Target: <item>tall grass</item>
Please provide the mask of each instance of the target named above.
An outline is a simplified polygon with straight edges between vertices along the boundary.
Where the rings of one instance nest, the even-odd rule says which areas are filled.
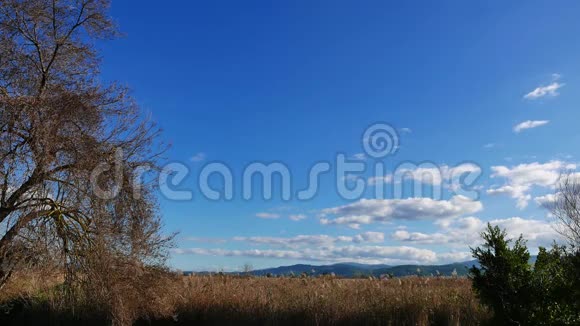
[[[151,325],[238,325],[242,324],[277,325],[353,325],[357,324],[378,325],[479,325],[489,318],[489,313],[479,304],[472,291],[470,280],[462,278],[432,278],[414,277],[384,280],[372,279],[344,279],[328,277],[312,278],[267,278],[215,275],[211,276],[190,276],[166,278],[163,285],[155,286],[159,289],[158,297],[147,307],[142,307],[136,324]],[[2,325],[10,322],[21,324],[23,316],[38,315],[37,324],[63,324],[91,321],[95,324],[103,323],[109,317],[95,306],[92,313],[89,306],[69,307],[59,306],[54,298],[46,295],[47,288],[40,297],[28,284],[26,292],[21,298],[35,298],[17,314],[13,312],[11,321],[7,319]],[[13,288],[10,296],[14,297],[15,292]],[[8,298],[4,296],[5,303]]]
[[[435,278],[421,278],[417,277],[387,280],[369,279],[307,278],[239,278],[224,276],[195,276],[184,278],[181,293],[183,297],[176,315],[178,320],[212,323],[233,323],[237,321],[244,323],[277,325],[288,324],[332,325],[337,324],[416,325],[478,325],[488,317],[488,313],[482,308],[472,293],[471,282],[467,279]]]

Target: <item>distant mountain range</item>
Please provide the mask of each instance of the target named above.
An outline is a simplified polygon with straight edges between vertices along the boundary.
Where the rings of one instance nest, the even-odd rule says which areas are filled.
[[[455,272],[457,276],[466,276],[470,267],[474,266],[480,266],[476,260],[441,265],[400,265],[396,266],[382,265],[371,265],[355,263],[341,263],[329,265],[317,265],[301,264],[256,270],[246,273],[238,272],[226,273],[229,274],[250,274],[256,276],[287,276],[294,275],[298,276],[305,273],[311,276],[317,276],[333,274],[340,277],[366,277],[370,276],[379,277],[382,275],[391,275],[395,277],[413,276],[414,275],[429,276],[433,275],[450,276]],[[534,264],[536,260],[537,256],[531,256],[530,260],[530,264]],[[197,272],[194,274],[209,274],[209,272]],[[187,276],[193,272],[185,272]]]
[[[474,265],[479,265],[476,261],[463,262],[443,265],[401,265],[397,266],[381,265],[371,265],[352,263],[342,263],[330,265],[323,265],[321,266],[302,264],[257,270],[251,272],[252,275],[260,276],[271,275],[275,276],[292,275],[298,275],[305,273],[309,275],[318,276],[328,274],[332,274],[342,277],[356,277],[390,275],[397,277],[416,275],[424,275],[422,276],[437,275],[450,276],[455,272],[460,276],[464,276],[468,274],[468,269]]]
[[[317,276],[333,274],[340,277],[364,277],[373,276],[378,277],[382,275],[390,275],[397,277],[416,275],[428,276],[433,275],[451,276],[455,271],[458,276],[464,276],[468,274],[468,269],[474,265],[478,266],[477,261],[468,261],[464,262],[442,265],[401,265],[397,266],[381,265],[371,265],[355,263],[341,263],[329,265],[317,265],[301,264],[256,270],[246,273],[256,276],[287,276],[294,275],[298,276],[305,273],[311,276]],[[194,274],[207,274],[210,272],[197,272]],[[240,272],[226,274],[246,274]],[[186,276],[193,272],[185,272]]]

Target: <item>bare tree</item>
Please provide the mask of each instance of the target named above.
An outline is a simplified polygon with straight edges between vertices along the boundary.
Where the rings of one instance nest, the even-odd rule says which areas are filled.
[[[61,263],[70,278],[78,277],[78,271],[95,265],[106,251],[109,260],[139,269],[146,265],[161,265],[165,258],[169,238],[160,236],[160,223],[152,183],[146,182],[136,192],[132,172],[138,167],[147,167],[155,170],[160,149],[156,140],[157,131],[152,124],[142,118],[138,108],[126,89],[117,85],[103,85],[97,81],[99,62],[93,41],[117,36],[116,26],[108,15],[109,0],[0,0],[0,288],[9,278],[13,269],[23,262],[40,263],[52,258]]]
[[[242,268],[242,272],[245,274],[250,274],[253,270],[253,266],[249,263],[245,263]]]
[[[580,176],[575,173],[569,172],[561,177],[558,186],[556,194],[554,196],[554,202],[549,204],[548,207],[559,222],[560,227],[556,230],[567,239],[574,248],[580,248]]]

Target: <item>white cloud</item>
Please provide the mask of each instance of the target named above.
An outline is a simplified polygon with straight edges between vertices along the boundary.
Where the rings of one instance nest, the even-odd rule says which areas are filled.
[[[326,225],[339,224],[343,224],[355,227],[361,224],[369,224],[375,222],[385,222],[393,220],[413,220],[436,219],[446,219],[474,213],[483,209],[481,202],[471,200],[463,196],[455,196],[448,200],[435,200],[428,198],[388,199],[363,199],[354,203],[337,207],[324,209],[321,213],[321,223]],[[329,220],[329,215],[336,217]]]
[[[515,126],[514,126],[513,130],[515,133],[519,133],[523,131],[524,130],[535,128],[548,124],[550,122],[547,120],[537,120],[535,121],[530,120],[519,123]]]
[[[402,246],[350,246],[333,247],[313,249],[308,248],[296,250],[260,250],[256,249],[244,250],[208,249],[203,248],[175,249],[171,250],[175,254],[188,254],[201,255],[224,256],[228,257],[235,256],[258,258],[270,258],[300,260],[312,261],[329,263],[346,262],[352,262],[372,264],[389,264],[393,265],[404,264],[425,264],[446,263],[455,261],[459,258],[463,259],[468,256],[464,254],[452,253],[443,253],[439,254],[431,250]]]
[[[376,246],[348,246],[344,247],[339,247],[333,248],[329,253],[331,257],[342,258],[346,258],[363,257],[367,259],[378,259],[385,258],[389,259],[408,260],[417,262],[432,263],[437,262],[437,254],[430,250],[416,248],[403,246],[398,247]]]
[[[459,248],[463,248],[467,246],[475,246],[481,243],[480,233],[486,228],[487,223],[475,217],[459,218],[437,232],[433,233],[409,232],[405,230],[397,230],[391,236],[392,239],[406,243],[417,245],[446,245]],[[556,225],[552,222],[534,219],[526,219],[519,217],[513,217],[505,219],[496,219],[488,222],[492,225],[497,225],[501,228],[506,230],[508,237],[513,239],[518,238],[521,233],[528,242],[530,249],[534,249],[540,246],[549,246],[555,240],[562,239],[555,229]]]
[[[366,232],[353,236],[340,236],[334,237],[327,235],[300,235],[292,237],[234,237],[233,241],[241,241],[256,244],[274,246],[286,248],[297,248],[309,246],[322,247],[330,247],[339,243],[354,243],[358,244],[365,243],[380,243],[384,242],[384,234],[380,232]]]
[[[412,131],[412,129],[408,128],[400,128],[400,132],[405,133],[411,133]]]
[[[504,178],[506,181],[505,185],[487,190],[487,194],[494,195],[503,194],[508,195],[517,200],[517,206],[522,209],[526,207],[531,199],[530,192],[533,186],[548,188],[554,188],[562,172],[570,170],[576,169],[576,165],[561,161],[554,160],[543,164],[536,162],[525,164],[521,164],[510,168],[505,166],[494,166],[491,168],[493,172],[492,178]]]
[[[509,238],[518,238],[521,233],[528,242],[530,249],[540,246],[550,246],[554,240],[561,240],[561,235],[556,230],[557,225],[553,222],[549,222],[540,220],[526,219],[519,217],[511,217],[513,218],[493,220],[489,222],[493,225],[497,225],[506,230]]]
[[[429,234],[418,232],[410,232],[406,230],[399,230],[394,232],[392,236],[392,240],[411,242],[418,244],[447,244],[450,242],[450,238],[448,235],[441,233],[435,233]]]
[[[294,248],[304,246],[329,246],[333,244],[337,239],[327,235],[299,235],[297,236],[288,238],[276,237],[234,237],[233,240],[237,241],[241,241],[250,243],[283,247]]]
[[[194,248],[188,248],[186,249],[179,248],[171,250],[173,254],[191,254],[200,255],[223,256],[231,257],[233,256],[256,257],[264,258],[293,259],[299,259],[304,258],[300,252],[288,250],[259,250],[255,249],[247,250],[236,250],[216,249]]]
[[[224,243],[228,241],[226,239],[218,238],[198,237],[184,237],[183,240],[188,241],[202,243],[211,243],[215,244],[220,243]]]
[[[444,182],[448,182],[463,175],[465,173],[480,173],[482,168],[472,163],[464,163],[454,167],[450,167],[447,165],[442,165],[438,166],[430,163],[426,163],[421,165],[410,167],[401,166],[395,170],[395,174],[391,174],[379,177],[372,177],[367,180],[368,185],[376,185],[384,183],[400,182],[404,179],[408,180],[409,179],[417,182],[439,186]]]
[[[353,158],[359,160],[366,160],[367,157],[365,153],[358,153],[353,155]]]
[[[353,241],[359,243],[367,242],[374,243],[379,243],[384,242],[384,233],[380,232],[366,232],[355,236]]]
[[[473,245],[479,237],[479,233],[483,228],[484,225],[482,221],[474,217],[468,217],[464,218],[461,218],[454,221],[449,221],[449,223],[443,224],[442,231],[434,233],[408,232],[407,230],[398,230],[392,234],[391,239],[416,244],[427,244],[431,245],[436,244],[457,244],[463,247],[467,245]]]
[[[505,194],[517,200],[516,206],[521,209],[527,208],[529,202],[531,198],[531,195],[526,193],[532,188],[530,186],[514,185],[516,186],[509,185],[505,185],[500,187],[487,190],[487,194],[492,195],[501,195]]]
[[[563,200],[563,194],[559,191],[535,197],[534,200],[536,204],[548,210],[552,210],[556,203]],[[580,184],[580,173],[576,172],[574,173],[567,173],[563,175],[562,179],[558,180],[553,188],[559,189],[561,185],[562,180],[567,180],[565,181]],[[571,170],[571,166],[575,165],[567,165],[568,170]]]
[[[303,220],[307,218],[307,216],[303,214],[292,214],[294,215],[290,215],[289,218],[293,221],[298,221]]]
[[[520,185],[537,185],[546,187],[550,187],[556,184],[562,171],[565,170],[575,169],[577,165],[556,160],[555,160],[544,163],[535,162],[526,164],[522,164],[509,168],[505,166],[494,166],[490,169],[494,172],[493,177],[502,177],[508,179],[509,183]]]
[[[280,215],[278,214],[273,213],[261,212],[262,213],[257,213],[256,216],[257,217],[264,219],[276,219],[280,218]]]
[[[200,162],[205,160],[207,156],[205,153],[201,152],[198,153],[191,157],[191,161],[194,162]]]
[[[536,203],[540,206],[550,209],[557,201],[559,197],[559,194],[547,194],[547,195],[536,197],[534,199]]]
[[[401,246],[392,246],[370,245],[372,243],[383,243],[385,234],[378,232],[367,232],[352,236],[303,235],[287,238],[265,237],[238,237],[233,240],[262,245],[282,247],[278,249],[255,249],[239,250],[196,248],[173,249],[173,254],[211,255],[215,256],[288,259],[329,263],[344,262],[353,262],[373,264],[439,264],[469,260],[472,256],[465,250],[467,246],[476,246],[481,244],[480,233],[486,228],[486,222],[474,217],[456,218],[434,233],[410,232],[401,227],[391,235],[392,240],[399,241],[405,244]],[[550,246],[554,240],[558,241],[562,239],[556,231],[554,222],[516,217],[492,220],[488,222],[506,230],[509,238],[516,239],[522,234],[528,243],[531,253],[535,252],[538,246]],[[411,245],[443,245],[448,248],[448,252],[436,252],[430,249],[416,248]]]
[[[464,252],[451,252],[438,254],[438,259],[441,263],[445,262],[449,263],[454,262],[460,262],[469,261],[473,259],[472,253],[467,251],[462,251]]]
[[[550,84],[546,86],[540,86],[525,95],[524,94],[524,98],[529,100],[533,100],[547,96],[554,97],[559,95],[558,90],[564,86],[565,86],[565,84],[555,81]],[[558,75],[556,79],[558,79],[560,75]]]
[[[491,149],[495,147],[497,145],[494,143],[489,143],[487,144],[486,144],[482,147],[486,149]]]

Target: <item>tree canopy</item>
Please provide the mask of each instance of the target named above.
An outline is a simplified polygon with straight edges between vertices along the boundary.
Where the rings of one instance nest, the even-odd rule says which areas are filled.
[[[170,238],[162,236],[153,184],[145,180],[137,183],[136,169],[156,171],[158,155],[162,150],[157,139],[158,132],[154,125],[145,119],[127,89],[114,83],[104,84],[98,79],[99,57],[94,45],[96,41],[115,37],[119,34],[115,24],[108,14],[109,0],[0,0],[0,287],[6,282],[14,269],[23,264],[45,264],[55,262],[67,271],[67,278],[74,279],[106,256],[112,266],[129,266],[162,265]]]

